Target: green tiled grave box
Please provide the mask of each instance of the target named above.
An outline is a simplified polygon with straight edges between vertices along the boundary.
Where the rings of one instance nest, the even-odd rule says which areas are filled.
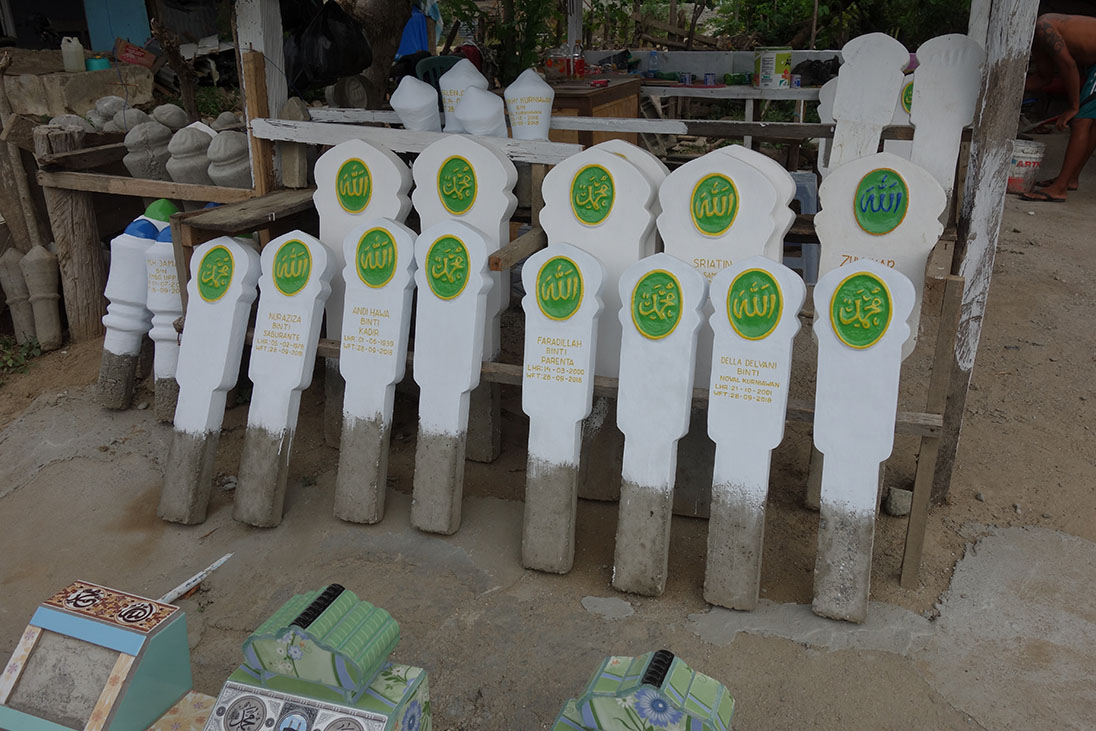
[[[429,731],[432,723],[427,673],[420,668],[388,662],[387,658],[399,640],[399,627],[387,612],[364,601],[335,583],[326,588],[292,597],[243,643],[244,663],[226,680],[204,731],[264,731],[269,728],[312,731]]]
[[[661,650],[636,657],[613,656],[603,661],[580,696],[567,701],[552,727],[554,731],[729,731],[735,703],[727,688],[713,678],[695,671],[667,650]]]

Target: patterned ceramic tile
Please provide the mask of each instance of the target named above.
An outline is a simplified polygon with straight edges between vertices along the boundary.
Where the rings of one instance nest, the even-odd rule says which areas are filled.
[[[124,653],[120,653],[85,727],[85,731],[102,731],[112,711],[124,683],[134,662],[135,657]]]
[[[0,675],[0,704],[6,703],[9,696],[22,670],[42,631],[39,627],[27,626],[12,656]]]
[[[186,694],[181,700],[148,729],[148,731],[201,731],[212,711],[215,701],[213,697],[192,691]]]
[[[62,609],[144,633],[149,633],[179,610],[174,606],[83,581],[77,581],[44,602],[45,605]]]

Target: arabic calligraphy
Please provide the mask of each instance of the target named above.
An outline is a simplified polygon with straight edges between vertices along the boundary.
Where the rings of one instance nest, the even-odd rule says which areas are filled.
[[[737,188],[729,178],[720,174],[711,174],[698,181],[694,188],[691,200],[691,214],[694,225],[700,233],[710,236],[722,235],[733,223],[738,211],[739,199]]]
[[[554,320],[567,320],[579,309],[582,298],[582,276],[576,264],[567,257],[555,257],[546,262],[538,272],[536,293],[538,306],[545,316]]]
[[[477,183],[474,168],[465,158],[458,156],[452,156],[446,160],[439,169],[438,176],[438,191],[440,199],[445,209],[451,213],[458,215],[466,213],[474,203],[477,193]]]
[[[273,270],[273,279],[276,289],[283,294],[290,296],[294,295],[303,289],[308,282],[311,266],[311,255],[306,245],[301,241],[294,239],[286,242],[281,246],[274,257]]]
[[[588,165],[579,170],[573,179],[571,189],[571,203],[574,214],[579,221],[586,225],[597,225],[604,221],[612,210],[615,198],[615,191],[612,177],[606,169],[597,165]]]
[[[431,291],[440,298],[446,300],[453,299],[462,292],[469,278],[469,254],[463,242],[453,236],[444,236],[433,243],[427,252],[426,278]]]
[[[372,188],[369,170],[363,161],[357,158],[350,158],[340,166],[336,176],[336,196],[341,208],[350,213],[360,213],[368,204],[371,197]]]
[[[748,269],[736,276],[728,290],[727,301],[728,319],[734,331],[747,340],[760,340],[770,335],[779,323],[782,312],[782,294],[778,283],[770,273],[762,269]]]
[[[854,205],[854,215],[859,226],[866,232],[873,235],[883,235],[896,229],[904,220],[908,207],[908,188],[903,178],[892,169],[877,169],[864,176],[857,187]]]
[[[671,334],[676,327],[681,318],[680,284],[674,276],[665,270],[654,270],[645,275],[637,282],[632,295],[632,321],[641,334],[648,339],[659,340]]]
[[[395,241],[387,230],[378,227],[366,231],[359,240],[356,256],[356,264],[359,277],[363,283],[372,288],[379,288],[385,286],[392,278],[395,272],[397,254]]]
[[[835,334],[845,344],[858,349],[868,348],[880,340],[887,330],[891,317],[891,304],[889,292],[882,281],[870,273],[861,272],[851,275],[841,282],[835,290],[831,301],[831,321]]]
[[[208,251],[202,258],[197,275],[197,286],[200,297],[207,302],[216,302],[222,298],[230,285],[234,268],[234,262],[231,252],[223,246],[216,246]]]

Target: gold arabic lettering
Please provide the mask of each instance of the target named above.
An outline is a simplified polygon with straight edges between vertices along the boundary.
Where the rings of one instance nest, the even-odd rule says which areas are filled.
[[[867,330],[881,325],[880,316],[884,310],[880,287],[874,286],[869,289],[861,286],[851,297],[846,296],[838,313],[839,320],[842,325],[849,325]]]
[[[672,319],[675,315],[673,310],[678,304],[678,296],[673,282],[655,284],[650,291],[641,293],[638,308],[640,316],[655,320],[663,320]]]

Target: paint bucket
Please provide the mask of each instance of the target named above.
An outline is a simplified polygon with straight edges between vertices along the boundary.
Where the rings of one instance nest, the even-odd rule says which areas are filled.
[[[691,72],[679,72],[678,77],[679,83],[686,86],[689,86],[693,84],[694,76]]]
[[[756,79],[756,87],[764,89],[785,89],[790,88],[791,65],[791,47],[758,47],[755,51],[754,67]]]
[[[1045,144],[1041,142],[1018,139],[1013,142],[1013,150],[1007,185],[1008,193],[1027,193],[1033,189],[1045,152]]]

